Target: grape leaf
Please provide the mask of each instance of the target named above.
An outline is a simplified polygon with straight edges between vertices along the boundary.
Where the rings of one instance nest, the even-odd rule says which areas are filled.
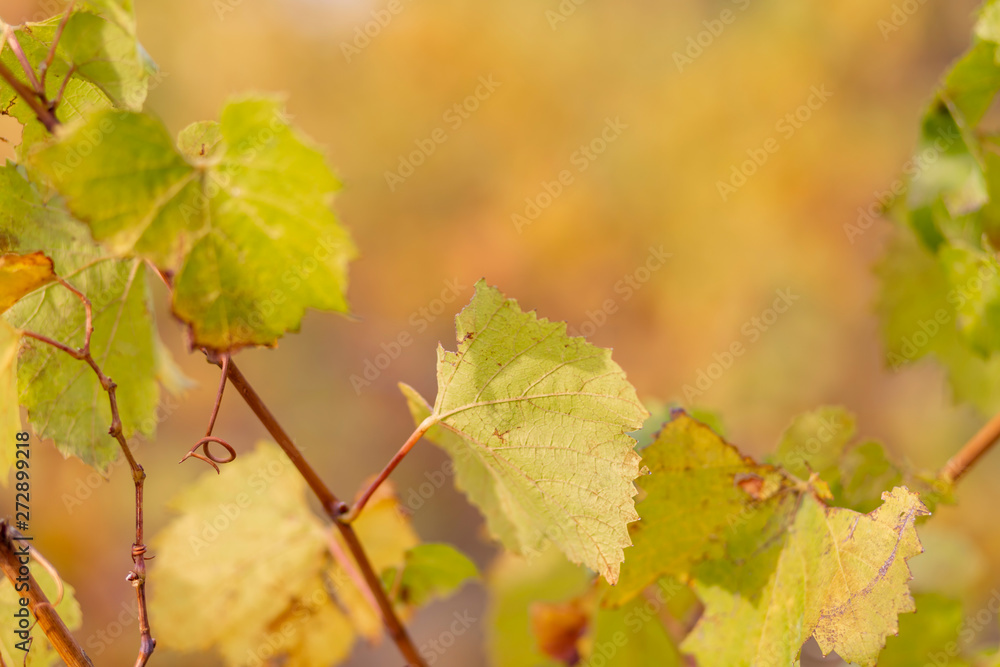
[[[39,251],[28,255],[8,254],[0,255],[0,313],[4,312],[26,295],[56,279],[53,270],[52,260]]]
[[[0,433],[3,433],[8,441],[14,441],[13,436],[21,430],[17,386],[17,361],[20,338],[19,332],[0,318]],[[5,488],[8,484],[10,470],[14,467],[16,458],[16,445],[8,444],[0,448],[0,482]]]
[[[553,323],[521,311],[517,303],[480,279],[471,303],[457,317],[458,352],[438,351],[438,393],[433,409],[412,389],[402,386],[416,422],[427,428],[427,436],[455,459],[456,484],[485,513],[490,530],[513,552],[536,548],[548,536],[572,561],[589,566],[611,582],[617,581],[624,548],[631,545],[626,524],[636,520],[633,480],[640,474],[640,459],[627,432],[640,428],[647,414],[621,369],[610,359],[610,350],[598,348],[581,339],[567,336],[565,323]]]
[[[666,424],[654,442],[643,451],[645,465],[649,467],[650,475],[639,478],[638,485],[645,498],[636,505],[643,520],[629,527],[634,547],[629,550],[618,584],[609,591],[605,599],[608,604],[619,605],[633,598],[663,575],[680,575],[688,573],[695,563],[710,557],[720,558],[724,553],[726,535],[735,526],[780,500],[775,494],[789,484],[782,474],[772,466],[758,464],[740,454],[736,448],[725,442],[709,428],[680,411],[675,411],[672,420]]]
[[[216,645],[228,664],[244,664],[249,653],[260,649],[270,622],[279,618],[300,599],[312,600],[311,582],[324,567],[327,535],[324,526],[311,513],[305,499],[306,484],[276,446],[260,442],[252,453],[241,455],[218,473],[205,473],[193,484],[182,489],[169,506],[180,514],[151,542],[157,557],[151,564],[150,579],[158,584],[151,589],[150,611],[157,619],[157,638],[164,646],[181,651],[206,650]]]
[[[33,624],[30,630],[31,642],[30,649],[26,654],[14,645],[22,640],[13,632],[14,626],[10,619],[15,619],[14,614],[20,610],[20,595],[6,577],[0,577],[0,618],[4,618],[4,630],[0,635],[0,662],[6,665],[15,665],[27,667],[48,667],[65,664],[52,646],[41,627],[30,617]],[[73,587],[64,581],[61,601],[58,596],[58,586],[49,573],[43,568],[32,562],[29,566],[32,576],[69,630],[78,630],[82,624],[82,612]]]
[[[217,125],[197,124],[181,133],[178,150],[160,122],[148,115],[107,111],[94,114],[86,122],[64,133],[58,142],[34,154],[31,163],[50,178],[75,216],[89,224],[95,237],[118,255],[138,255],[174,274],[173,312],[191,326],[194,344],[224,351],[248,345],[272,345],[287,331],[297,331],[306,308],[346,311],[346,266],[355,253],[347,232],[341,227],[328,205],[338,184],[318,150],[288,123],[277,100],[247,98],[227,104]],[[77,168],[70,168],[70,161],[85,147],[89,156]],[[93,146],[93,133],[101,133],[102,140]]]
[[[50,203],[43,202],[36,191],[11,165],[0,170],[0,229],[3,233],[1,250],[23,253],[42,250],[52,259],[56,272],[90,298],[93,309],[92,354],[105,373],[118,384],[118,405],[126,438],[138,434],[149,437],[155,433],[160,392],[157,377],[164,364],[158,361],[158,341],[143,264],[137,260],[122,261],[109,258],[88,237],[86,228]],[[74,455],[100,470],[106,469],[120,454],[117,442],[106,433],[111,422],[109,400],[89,366],[42,342],[24,338],[18,366],[20,401],[28,410],[29,419],[39,437],[52,438],[63,455]],[[28,329],[79,349],[84,341],[85,310],[79,299],[60,284],[52,283],[28,295],[3,314],[5,319],[18,329]]]
[[[428,543],[417,545],[406,552],[404,565],[400,568],[390,568],[383,573],[383,579],[387,586],[394,602],[420,607],[435,598],[448,596],[468,580],[479,578],[479,573],[474,563],[466,556],[449,544]]]
[[[818,473],[828,484],[834,482],[839,471],[838,466],[845,447],[855,435],[855,421],[852,415],[843,408],[830,406],[797,416],[782,435],[773,459],[774,463],[796,476],[805,479],[813,472]]]
[[[970,349],[959,335],[956,325],[958,315],[954,306],[970,291],[950,286],[943,268],[932,254],[916,243],[912,235],[899,230],[889,245],[877,269],[882,285],[878,308],[882,321],[883,338],[890,367],[896,369],[928,355],[934,355],[948,370],[950,383],[956,400],[970,402],[984,413],[993,413],[1000,404],[1000,354],[986,359]]]
[[[154,68],[142,47],[138,44],[131,0],[93,0],[79,3],[67,22],[45,80],[47,99],[54,100],[62,88],[63,94],[56,113],[61,122],[70,123],[81,120],[94,111],[115,106],[130,110],[140,110],[147,94],[149,73]],[[4,114],[13,116],[25,127],[18,153],[23,159],[35,144],[48,138],[48,133],[29,106],[4,82],[0,80],[0,106]],[[63,13],[41,22],[24,24],[15,29],[15,34],[36,74],[47,57]],[[12,71],[20,73],[22,68],[9,48],[0,55],[0,60]]]
[[[705,604],[705,613],[682,644],[683,651],[692,652],[703,667],[794,663],[804,641],[813,635],[824,655],[836,651],[845,661],[868,666],[875,665],[886,636],[897,633],[897,615],[915,610],[907,585],[911,577],[906,561],[922,551],[914,526],[915,519],[928,513],[916,495],[901,486],[883,494],[883,505],[866,516],[844,509],[826,507],[812,493],[801,493],[795,502],[785,502],[775,514],[788,529],[758,542],[758,549],[739,561],[705,561],[694,570],[694,589]]]
[[[310,512],[305,496],[306,484],[279,447],[262,441],[255,450],[222,467],[221,473],[208,472],[178,494],[170,506],[180,514],[152,542],[158,557],[152,564],[150,578],[156,582],[150,602],[158,639],[167,647],[185,652],[217,648],[228,665],[252,664],[276,655],[285,655],[289,665],[337,664],[348,655],[357,635],[375,639],[381,634],[381,620],[347,573],[330,558],[331,543],[344,544]],[[402,566],[406,552],[417,544],[417,537],[400,512],[390,485],[383,485],[354,526],[377,573]]]

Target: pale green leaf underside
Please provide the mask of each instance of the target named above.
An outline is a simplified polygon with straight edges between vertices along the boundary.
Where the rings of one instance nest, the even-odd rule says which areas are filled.
[[[328,206],[337,184],[322,155],[287,123],[275,99],[245,99],[227,104],[217,125],[201,123],[181,134],[179,151],[161,123],[149,115],[105,111],[67,132],[57,143],[34,155],[33,164],[51,179],[75,215],[89,224],[95,237],[118,255],[138,255],[174,274],[173,311],[192,327],[195,344],[225,351],[247,345],[271,345],[287,331],[297,331],[306,308],[346,311],[347,262],[356,254],[349,237]],[[79,166],[72,168],[70,162],[96,131],[103,137]]]
[[[455,458],[457,484],[484,513],[491,530],[513,552],[536,548],[546,538],[553,540],[573,562],[583,563],[613,582],[617,579],[624,548],[631,544],[626,525],[636,519],[633,481],[640,473],[640,459],[627,432],[639,428],[647,414],[621,369],[610,359],[610,351],[566,335],[565,323],[553,323],[521,311],[516,302],[480,280],[473,301],[457,317],[458,352],[438,351],[438,394],[433,412],[412,390],[404,389],[415,417],[431,415],[438,424],[426,434]]]

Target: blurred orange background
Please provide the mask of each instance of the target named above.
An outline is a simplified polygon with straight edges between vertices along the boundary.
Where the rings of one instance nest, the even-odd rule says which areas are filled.
[[[315,312],[275,350],[245,350],[237,359],[286,428],[339,495],[350,497],[400,446],[413,428],[397,380],[434,396],[435,346],[454,346],[453,318],[481,276],[549,319],[563,320],[614,355],[647,400],[678,400],[737,341],[747,349],[691,403],[721,412],[729,439],[752,455],[769,451],[794,414],[825,404],[841,404],[858,414],[860,434],[879,438],[899,457],[936,470],[984,420],[970,409],[952,405],[942,371],[929,361],[893,374],[886,367],[873,306],[877,286],[871,268],[887,239],[888,225],[879,221],[852,239],[846,231],[898,175],[913,148],[923,107],[945,69],[969,44],[975,4],[856,0],[816,3],[764,0],[649,2],[393,0],[136,0],[140,38],[161,71],[147,104],[175,132],[194,121],[215,118],[227,97],[249,91],[281,91],[297,124],[323,146],[344,185],[334,205],[363,253],[350,269],[353,319]],[[50,445],[36,444],[35,543],[77,589],[86,617],[79,635],[98,664],[127,664],[139,644],[134,620],[114,642],[95,640],[134,599],[127,583],[132,514],[131,478],[119,467],[105,484],[76,460],[63,461]],[[965,594],[971,609],[1000,583],[1000,536],[990,510],[1000,505],[1000,452],[994,452],[961,483],[958,507],[946,508],[922,533],[928,554],[913,561],[917,589]],[[207,468],[197,462],[175,463],[204,431],[219,372],[183,350],[180,329],[164,309],[165,291],[155,286],[162,330],[183,368],[199,385],[165,407],[157,439],[137,449],[147,472],[147,532],[152,535],[171,518],[165,501]],[[413,514],[423,539],[455,543],[486,569],[497,549],[482,536],[480,515],[448,483]],[[481,585],[418,613],[412,628],[419,644],[459,608],[482,620],[485,598]],[[245,451],[267,434],[233,394],[224,402],[216,431]],[[445,461],[433,446],[422,442],[393,476],[404,498]],[[485,664],[482,621],[441,660],[448,665]],[[0,18],[13,24],[59,11],[42,3],[0,0]],[[400,664],[392,645],[354,650],[352,665]],[[157,651],[156,665],[215,665],[216,658]],[[723,199],[718,186],[756,155],[751,175]],[[363,383],[366,366],[387,348],[399,357]],[[765,315],[780,292],[798,297],[772,324]],[[399,179],[401,160],[420,164]],[[2,495],[0,513],[11,514],[12,498]],[[392,346],[407,331],[414,343]]]

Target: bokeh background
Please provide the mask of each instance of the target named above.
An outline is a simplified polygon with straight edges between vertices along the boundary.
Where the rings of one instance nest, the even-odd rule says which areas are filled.
[[[794,414],[824,404],[842,404],[858,415],[860,433],[881,439],[896,456],[936,470],[985,419],[952,403],[941,370],[928,361],[896,373],[887,369],[873,309],[877,288],[872,269],[888,236],[889,224],[878,222],[853,239],[845,232],[898,176],[914,145],[919,116],[943,70],[968,44],[975,3],[874,0],[562,1],[396,0],[399,11],[375,31],[372,13],[388,8],[383,0],[136,0],[140,38],[161,70],[147,105],[175,132],[194,120],[214,119],[227,98],[248,91],[280,91],[296,123],[324,147],[344,186],[334,205],[363,253],[350,270],[353,319],[315,312],[275,350],[243,351],[237,359],[278,416],[337,492],[348,497],[396,451],[413,427],[395,382],[404,380],[433,397],[435,346],[454,344],[453,316],[481,276],[548,318],[564,320],[615,355],[645,399],[676,400],[735,341],[747,350],[692,403],[721,412],[729,438],[749,453],[768,452]],[[130,606],[131,478],[121,467],[105,483],[76,460],[63,461],[51,446],[36,446],[34,520],[37,545],[77,589],[85,613],[84,647]],[[972,612],[1000,585],[1000,535],[993,512],[1000,503],[1000,453],[993,453],[961,483],[958,507],[946,508],[922,533],[928,554],[913,561],[917,588],[963,595]],[[199,384],[165,406],[158,437],[137,450],[147,470],[147,530],[152,534],[171,518],[165,503],[180,486],[207,472],[200,462],[175,463],[204,430],[218,372],[187,352],[156,288],[161,327],[185,372]],[[455,543],[486,569],[497,550],[482,534],[480,516],[448,482],[413,513],[423,539]],[[438,664],[484,665],[484,589],[470,584],[459,596],[422,610],[412,624],[417,640],[436,635],[457,609],[481,619]],[[266,434],[241,402],[230,397],[223,406],[216,431],[244,450]],[[423,442],[392,476],[405,498],[445,462],[441,452]],[[780,148],[724,201],[717,185],[771,136]],[[438,127],[447,137],[401,184],[385,178]],[[404,331],[414,340],[366,386],[351,379]],[[134,621],[126,621],[122,638],[106,644],[97,664],[130,664],[138,643]],[[10,24],[57,12],[59,3],[0,0],[0,17]],[[514,222],[562,171],[574,178],[528,225]],[[789,136],[777,124],[807,101],[814,86],[831,95]],[[778,289],[799,298],[752,341],[746,329],[772,305]],[[582,172],[578,150],[601,135],[609,118],[626,126]],[[356,648],[351,665],[399,665],[392,645]],[[482,78],[499,84],[457,125],[449,111],[475,93]],[[215,665],[216,659],[160,652],[157,665]],[[654,248],[671,255],[659,270],[639,273]],[[735,17],[716,36],[705,30],[726,9]],[[676,60],[700,35],[702,48],[681,68]],[[620,286],[626,276],[645,280],[630,293]],[[444,293],[458,297],[442,311],[435,302]],[[996,620],[980,640],[995,643]],[[0,512],[10,514],[12,500],[3,494]]]

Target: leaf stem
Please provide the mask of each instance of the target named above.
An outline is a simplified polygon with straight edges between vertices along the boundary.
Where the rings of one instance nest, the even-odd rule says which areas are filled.
[[[375,492],[401,462],[409,452],[428,430],[440,420],[437,416],[431,415],[424,420],[413,432],[397,453],[393,457],[381,472],[366,489],[352,508],[338,519],[341,523],[350,523],[357,519],[362,510]]]
[[[3,26],[4,39],[11,48],[26,75],[33,90],[38,96],[43,98],[45,93],[28,60],[22,47],[14,32],[8,24]]]
[[[27,590],[21,592],[21,596],[29,599],[28,607],[60,658],[70,667],[93,667],[93,664],[82,648],[72,635],[67,627],[33,577],[29,572],[27,576]],[[24,537],[4,521],[0,521],[0,568],[14,587],[20,582],[24,584],[24,577],[18,572],[23,563],[19,561],[19,555],[24,553],[13,544],[15,540],[20,541]]]
[[[415,647],[405,628],[397,616],[365,551],[352,527],[338,520],[348,507],[326,485],[307,461],[234,362],[230,361],[228,379],[257,417],[260,422],[276,441],[303,477],[320,502],[325,512],[340,532],[341,536],[356,562],[368,590],[374,598],[388,633],[411,667],[426,667],[426,663]],[[216,356],[215,363],[221,366],[221,362]],[[205,350],[211,362],[213,356]]]
[[[1000,438],[1000,414],[997,414],[988,422],[944,465],[939,474],[939,478],[950,483],[954,483],[966,473]]]

